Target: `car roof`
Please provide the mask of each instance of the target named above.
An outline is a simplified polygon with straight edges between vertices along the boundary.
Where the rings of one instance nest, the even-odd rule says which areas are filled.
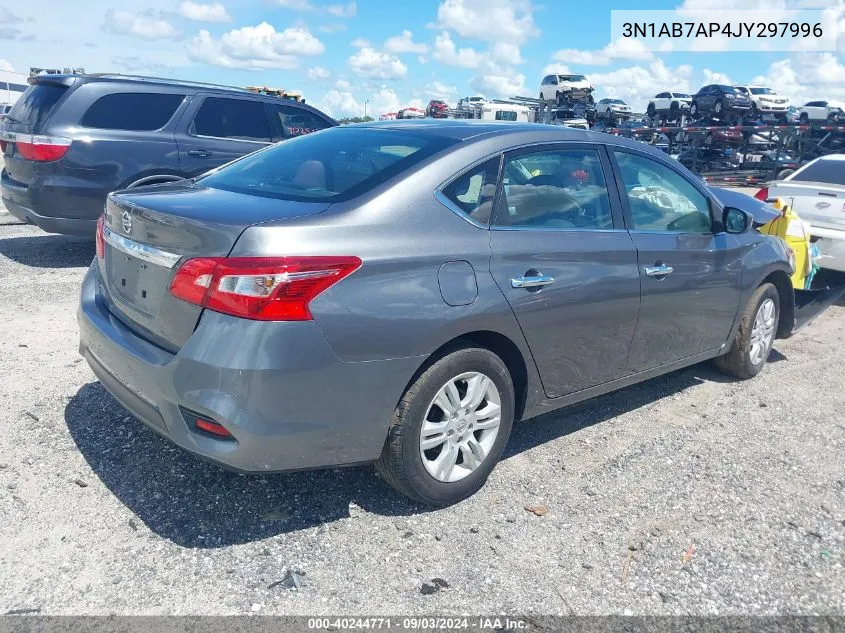
[[[568,141],[615,145],[637,149],[644,152],[665,158],[666,153],[647,144],[620,136],[612,136],[605,133],[569,128],[563,126],[532,123],[450,119],[423,119],[419,120],[391,120],[352,124],[358,128],[405,130],[449,138],[460,141],[468,141],[481,138],[502,137],[513,137],[513,145],[521,144],[520,136],[525,136],[535,143],[538,133],[544,136],[543,142],[564,142]]]
[[[159,77],[113,73],[89,73],[84,74],[60,74],[36,75],[30,79],[35,82],[46,81],[62,83],[71,80],[80,79],[84,82],[96,81],[125,83],[154,84],[168,86],[179,86],[199,88],[207,90],[230,92],[235,92],[241,94],[252,94],[273,97],[269,95],[261,95],[249,91],[244,88],[233,86],[202,82]]]

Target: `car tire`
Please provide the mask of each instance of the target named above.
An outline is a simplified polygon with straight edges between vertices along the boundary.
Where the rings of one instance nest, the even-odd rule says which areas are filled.
[[[654,118],[656,114],[656,108],[654,103],[649,103],[647,109],[647,116],[650,118]]]
[[[722,372],[742,380],[754,377],[763,369],[776,337],[780,312],[778,291],[773,284],[767,283],[760,286],[753,294],[740,318],[739,329],[728,353],[716,359],[716,365]]]
[[[561,106],[562,104],[562,93],[558,90],[555,94],[555,105],[557,106]]]
[[[757,105],[754,101],[752,104],[749,115],[751,119],[756,121],[762,116]]]
[[[778,180],[782,180],[791,175],[796,171],[788,168],[781,171],[776,174],[776,179]]]
[[[723,103],[721,100],[717,100],[714,105],[713,109],[713,113],[715,117],[721,118],[723,114]]]
[[[799,122],[802,124],[806,125],[809,121],[809,117],[807,113],[805,112],[800,114],[799,118]]]
[[[680,106],[678,102],[671,102],[669,110],[669,119],[674,121],[679,119],[680,111]]]
[[[696,102],[692,102],[690,108],[690,114],[691,118],[695,119],[698,118],[699,112],[698,105]]]
[[[829,124],[833,124],[837,122],[838,118],[838,114],[834,112],[835,113],[830,113],[827,118],[827,121]]]
[[[514,387],[508,368],[497,355],[485,348],[466,346],[453,349],[426,368],[409,386],[394,411],[383,450],[375,466],[383,479],[397,491],[414,500],[430,506],[448,506],[469,497],[481,488],[498,461],[507,442],[514,422],[515,402]],[[489,428],[477,429],[471,424],[490,424],[493,418],[483,421],[471,416],[466,418],[459,417],[464,409],[457,409],[458,417],[452,418],[434,402],[444,396],[448,407],[454,399],[446,397],[448,385],[453,384],[464,403],[470,392],[470,377],[483,376],[488,379],[485,389],[492,388],[476,406],[475,412],[495,410],[492,406],[498,398],[499,418],[496,434],[491,437]],[[431,471],[439,472],[437,461],[448,449],[457,461],[449,471],[452,477],[436,477]],[[423,435],[425,423],[436,425],[446,422],[443,433],[432,431],[432,426],[426,427],[427,437]],[[468,461],[468,455],[477,456],[479,446],[484,457],[476,465]],[[423,451],[424,436],[432,443],[441,438],[440,442]],[[476,439],[473,448],[468,447],[471,438]],[[467,386],[464,392],[460,387],[462,381]],[[441,416],[444,420],[429,420]]]

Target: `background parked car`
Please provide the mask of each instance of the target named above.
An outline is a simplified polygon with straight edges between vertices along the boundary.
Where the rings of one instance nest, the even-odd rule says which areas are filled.
[[[447,103],[441,100],[430,100],[426,109],[426,116],[433,118],[447,118],[449,108]]]
[[[721,119],[728,114],[742,114],[750,112],[752,105],[751,100],[744,94],[732,86],[716,84],[712,84],[703,87],[693,96],[690,108],[690,115],[694,118],[699,118],[703,116],[710,116]]]
[[[818,100],[809,102],[799,108],[799,119],[801,123],[806,123],[813,121],[837,122],[842,118],[845,111],[842,105],[838,103],[825,100]]]
[[[583,75],[563,74],[554,74],[545,76],[541,83],[539,94],[541,100],[553,100],[559,105],[565,100],[572,101],[582,101],[591,105],[594,101],[592,95],[594,87]]]
[[[45,75],[32,78],[30,86],[0,125],[0,136],[5,164],[0,180],[3,203],[12,214],[49,232],[92,236],[109,191],[194,177],[273,142],[284,140],[336,125],[336,121],[308,105],[239,89],[172,80],[113,75]]]
[[[632,110],[623,100],[612,98],[604,98],[596,103],[596,111],[598,115],[626,116],[631,114]]]
[[[688,113],[692,99],[689,94],[678,92],[663,92],[658,94],[648,102],[647,113],[649,117],[653,117],[659,113],[668,113],[670,119],[675,119],[682,114]]]
[[[476,110],[480,109],[483,104],[488,103],[488,101],[485,97],[478,95],[474,96],[470,96],[460,99],[457,105],[458,109],[469,109]]]
[[[736,90],[747,96],[751,101],[751,115],[756,117],[762,114],[769,114],[782,115],[786,113],[790,106],[789,98],[781,95],[766,86],[735,86]]]
[[[791,205],[800,218],[811,225],[811,236],[818,238],[817,245],[823,256],[820,262],[821,267],[845,273],[845,154],[834,154],[816,158],[781,180],[771,182],[756,195],[757,199],[768,200],[781,199]]]

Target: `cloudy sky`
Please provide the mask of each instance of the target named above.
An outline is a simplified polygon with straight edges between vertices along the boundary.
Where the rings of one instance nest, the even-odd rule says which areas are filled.
[[[397,110],[400,106],[420,106],[433,97],[451,102],[470,94],[500,97],[537,94],[542,74],[556,71],[585,73],[597,87],[598,96],[622,97],[638,109],[659,90],[694,92],[705,83],[766,83],[797,101],[825,98],[845,100],[845,0],[653,0],[635,5],[651,9],[748,9],[817,8],[834,8],[836,17],[824,26],[839,30],[838,51],[821,53],[730,52],[652,52],[610,41],[610,10],[631,8],[624,0],[605,0],[544,2],[532,0],[123,0],[86,0],[77,4],[59,0],[0,1],[0,68],[26,72],[30,66],[48,67],[81,66],[90,72],[124,72],[167,76],[236,85],[266,85],[303,91],[307,101],[338,117],[364,114],[365,103],[371,115]]]

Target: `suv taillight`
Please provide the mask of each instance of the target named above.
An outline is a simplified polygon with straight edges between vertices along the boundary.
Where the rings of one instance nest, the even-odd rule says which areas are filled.
[[[250,319],[263,320],[292,321],[311,320],[309,304],[315,297],[359,268],[363,262],[357,257],[269,257],[197,258],[186,261],[177,271],[170,285],[170,293],[178,298],[214,311]]]
[[[72,139],[63,137],[47,136],[24,134],[16,133],[14,141],[17,153],[24,159],[41,162],[55,161],[61,159],[68,151],[72,143]]]

